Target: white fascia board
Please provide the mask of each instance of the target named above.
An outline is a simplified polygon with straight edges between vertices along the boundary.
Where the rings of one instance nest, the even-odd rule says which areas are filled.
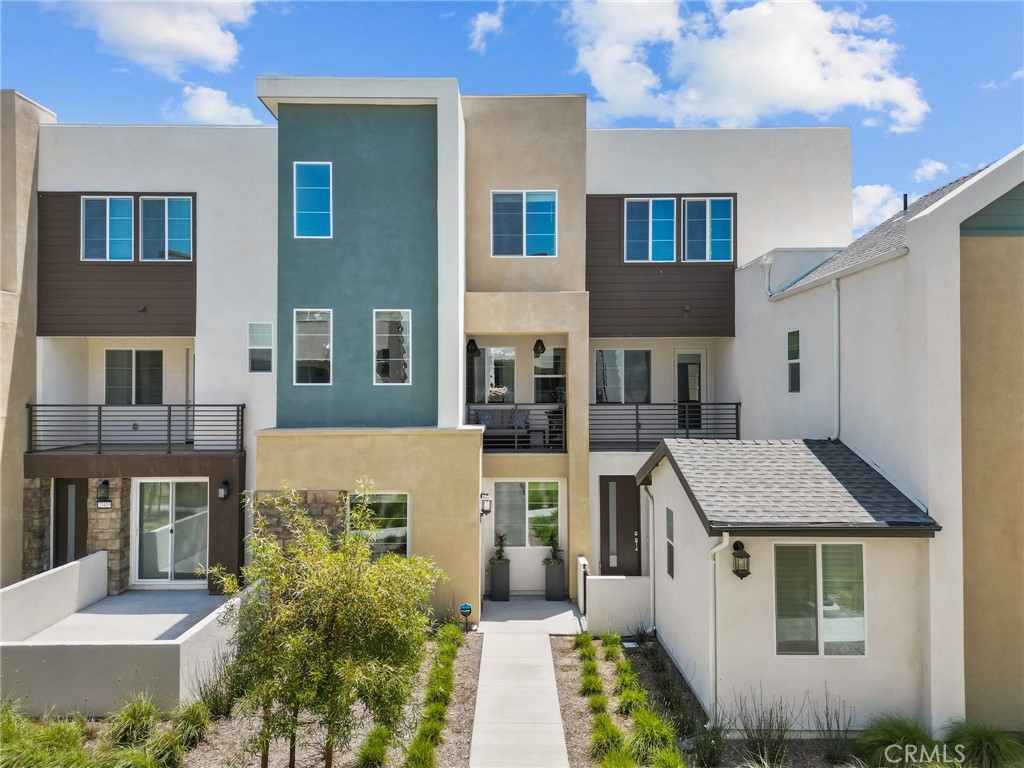
[[[333,77],[285,77],[270,76],[257,78],[257,96],[274,116],[278,117],[278,107],[282,103],[323,104],[396,104],[400,105],[435,104],[447,99],[459,97],[458,82],[457,78],[355,78]]]
[[[948,214],[957,217],[958,224],[1024,181],[1024,144],[996,162],[952,192],[913,217],[907,223],[919,222],[937,213]]]
[[[878,264],[904,256],[909,252],[909,247],[901,246],[877,255],[847,267],[825,275],[798,287],[794,289],[787,289],[768,297],[770,301],[777,301],[829,283],[872,267]]]

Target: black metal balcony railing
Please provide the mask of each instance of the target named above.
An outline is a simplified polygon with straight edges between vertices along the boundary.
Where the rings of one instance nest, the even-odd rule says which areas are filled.
[[[663,404],[591,404],[589,412],[590,445],[593,450],[644,450],[653,448],[663,438],[738,439],[740,430],[740,403],[668,403]]]
[[[52,451],[95,454],[112,453],[156,453],[239,452],[243,450],[244,422],[244,404],[212,405],[140,405],[128,406],[100,405],[28,404],[28,454]]]
[[[488,452],[526,453],[566,453],[566,416],[564,404],[467,404],[466,409],[466,423],[484,425],[483,450]]]

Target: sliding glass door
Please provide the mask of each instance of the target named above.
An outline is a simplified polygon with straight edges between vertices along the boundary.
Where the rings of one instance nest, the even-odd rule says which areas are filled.
[[[161,581],[187,581],[206,580],[195,571],[207,565],[209,498],[208,482],[204,480],[157,480],[139,480],[137,485],[136,546],[136,563],[135,580],[148,582]]]

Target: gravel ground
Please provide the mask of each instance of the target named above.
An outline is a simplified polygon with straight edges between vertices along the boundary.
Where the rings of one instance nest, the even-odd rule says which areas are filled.
[[[437,768],[464,768],[469,765],[471,741],[474,722],[476,699],[483,641],[483,635],[476,632],[471,632],[466,635],[466,644],[459,650],[455,663],[455,687],[452,699],[447,713],[448,723],[443,734],[444,741],[435,752]]]
[[[589,744],[592,732],[592,716],[588,709],[587,698],[578,694],[581,675],[580,663],[576,653],[572,646],[573,637],[553,636],[550,639],[559,699],[569,763],[574,768],[591,768],[595,765],[589,755]]]

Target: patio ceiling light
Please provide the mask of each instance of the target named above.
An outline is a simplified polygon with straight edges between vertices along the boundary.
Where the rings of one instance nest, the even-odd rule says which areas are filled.
[[[535,343],[533,349],[534,354],[538,357],[544,354],[546,350],[545,344],[542,339],[538,338]]]
[[[493,499],[489,493],[484,492],[480,494],[480,500],[481,506],[480,513],[480,517],[490,514],[492,511]]]
[[[742,541],[736,541],[733,545],[733,572],[738,578],[743,579],[750,575],[750,555],[745,551]]]

